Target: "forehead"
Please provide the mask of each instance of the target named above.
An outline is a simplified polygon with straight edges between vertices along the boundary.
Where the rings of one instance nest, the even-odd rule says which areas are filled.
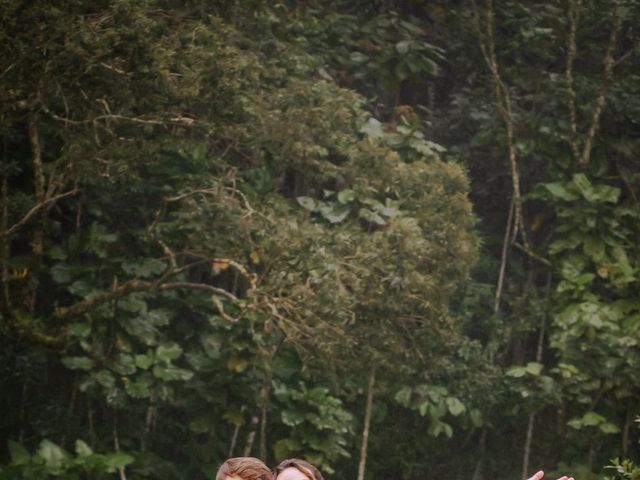
[[[313,479],[312,473],[307,469],[301,466],[300,469],[293,467],[288,467],[278,474],[277,480],[309,480]]]
[[[225,478],[225,480],[246,480],[241,477],[242,476],[234,475],[227,475]]]

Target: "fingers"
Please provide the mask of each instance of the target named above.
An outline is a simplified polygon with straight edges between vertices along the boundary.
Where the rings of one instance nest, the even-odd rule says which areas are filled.
[[[543,478],[544,474],[543,470],[539,471],[527,480],[540,480]],[[559,480],[561,480],[560,478]]]
[[[544,474],[544,472],[542,471],[538,471],[538,472],[528,479],[529,480],[540,480],[543,478]],[[558,480],[574,480],[574,478],[572,477],[567,476],[563,476],[557,479]]]

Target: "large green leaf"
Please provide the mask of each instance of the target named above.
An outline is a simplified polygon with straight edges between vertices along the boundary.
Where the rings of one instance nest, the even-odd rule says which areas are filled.
[[[466,411],[466,407],[461,401],[454,397],[446,397],[446,401],[449,412],[454,416],[458,416]]]
[[[19,466],[28,464],[31,460],[31,456],[27,450],[19,443],[8,439],[7,444],[11,458],[11,464]]]
[[[162,380],[167,381],[185,381],[189,380],[193,377],[194,373],[192,371],[170,365],[155,365],[152,371],[154,376]]]
[[[93,360],[87,357],[77,356],[69,357],[62,357],[62,363],[68,368],[74,370],[90,370],[93,368],[94,364]]]
[[[547,189],[552,195],[560,199],[567,201],[572,201],[578,199],[577,195],[574,194],[567,190],[563,184],[559,183],[547,183],[542,186]]]
[[[48,470],[53,473],[61,468],[63,464],[70,456],[59,446],[47,439],[43,439],[40,443],[37,453],[38,456],[43,459]]]
[[[116,452],[104,456],[104,463],[106,467],[106,471],[109,473],[114,473],[119,469],[125,467],[130,464],[135,460],[134,457],[128,454],[120,452]]]
[[[93,454],[93,452],[91,448],[83,440],[79,439],[77,439],[75,443],[75,450],[77,455],[81,457],[89,456],[89,455]]]
[[[181,346],[174,342],[166,342],[159,345],[156,349],[155,356],[158,361],[168,362],[176,359],[181,356],[183,351]]]

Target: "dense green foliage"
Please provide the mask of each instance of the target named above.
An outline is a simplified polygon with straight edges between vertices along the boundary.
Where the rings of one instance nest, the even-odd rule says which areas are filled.
[[[515,478],[537,467],[571,473],[577,478],[638,478],[638,432],[633,423],[640,410],[640,206],[638,202],[638,35],[633,21],[640,16],[639,1],[316,2],[34,1],[0,0],[0,60],[0,270],[1,406],[0,437],[9,441],[0,453],[0,478],[209,478],[227,456],[253,454],[272,464],[286,457],[304,456],[333,478],[355,478],[368,428],[366,478]]]

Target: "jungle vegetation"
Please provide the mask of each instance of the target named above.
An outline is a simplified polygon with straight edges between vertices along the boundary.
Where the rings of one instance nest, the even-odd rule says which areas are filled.
[[[640,344],[640,62],[637,0],[288,0],[277,3],[258,0],[0,0],[0,425],[0,479],[209,479],[228,456],[254,455],[271,464],[297,455],[317,464],[329,479],[520,479],[538,469],[586,480],[600,478],[639,480]]]

